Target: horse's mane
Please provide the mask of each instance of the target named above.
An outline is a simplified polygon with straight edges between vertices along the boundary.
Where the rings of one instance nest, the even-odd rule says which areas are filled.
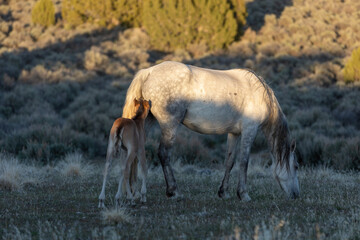
[[[272,151],[277,158],[277,164],[280,164],[281,168],[285,163],[288,170],[289,168],[289,157],[290,153],[289,130],[286,118],[282,111],[273,91],[261,76],[257,75],[253,70],[246,69],[255,76],[264,89],[264,99],[268,106],[269,111],[269,115],[266,121],[262,125],[264,132],[267,136]]]

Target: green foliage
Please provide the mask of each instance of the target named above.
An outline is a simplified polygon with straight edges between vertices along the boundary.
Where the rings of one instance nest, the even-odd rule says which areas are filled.
[[[152,1],[144,1],[143,6],[143,25],[150,36],[153,47],[160,50],[173,50],[179,48],[183,48],[188,49],[192,46],[206,45],[211,50],[221,48],[228,45],[233,42],[237,34],[239,21],[243,15],[237,14],[237,10],[232,9],[232,4],[226,1],[206,0],[193,1],[187,0],[173,0],[169,1],[156,0]],[[236,3],[237,9],[240,9],[240,1],[230,1]]]
[[[245,1],[243,0],[230,0],[229,3],[230,3],[233,10],[234,10],[236,19],[238,23],[238,34],[242,34],[243,32],[243,26],[245,25],[246,21],[247,14]]]
[[[120,23],[128,27],[139,27],[141,24],[141,0],[117,0],[115,3],[115,11]]]
[[[347,63],[346,64],[343,71],[344,75],[344,80],[346,83],[357,82],[355,81],[360,81],[360,48],[353,50],[351,57]]]
[[[68,27],[73,27],[85,23],[97,24],[97,25],[105,27],[109,27],[114,26],[120,24],[125,25],[129,27],[134,26],[139,26],[140,20],[140,9],[138,0],[105,0],[101,1],[95,0],[64,0],[62,4],[62,16],[66,23]]]
[[[32,22],[35,24],[39,24],[47,27],[55,24],[55,9],[52,0],[39,0],[35,5],[33,9],[32,10]]]

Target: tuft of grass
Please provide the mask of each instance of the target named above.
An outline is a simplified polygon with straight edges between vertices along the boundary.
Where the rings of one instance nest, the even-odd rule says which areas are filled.
[[[71,153],[66,155],[64,160],[60,162],[59,163],[57,167],[62,175],[66,177],[75,178],[86,178],[93,174],[93,167],[85,162],[81,153]]]
[[[41,181],[41,172],[38,168],[22,164],[17,159],[12,157],[8,157],[4,155],[0,155],[0,190],[6,190],[11,191],[20,190],[26,185],[33,185]]]
[[[131,217],[127,210],[123,208],[117,209],[113,208],[115,209],[110,209],[104,210],[101,212],[101,216],[104,223],[112,225],[115,225],[123,223],[130,223],[131,221]]]

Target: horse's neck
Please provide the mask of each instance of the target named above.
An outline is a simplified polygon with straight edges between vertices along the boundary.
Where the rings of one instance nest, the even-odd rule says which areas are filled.
[[[280,108],[277,109],[277,110],[273,112],[273,114],[270,118],[264,129],[264,133],[268,141],[272,154],[276,160],[276,163],[278,163],[282,164],[286,157],[284,154],[286,154],[286,148],[289,144],[289,132],[287,122],[285,117]]]
[[[278,143],[279,145],[282,139],[279,138],[287,138],[287,125],[284,114],[282,112],[278,105],[274,103],[273,107],[272,105],[271,113],[269,117],[264,125],[263,130],[264,134],[267,139],[272,152],[275,158],[277,154],[277,149],[279,149]]]

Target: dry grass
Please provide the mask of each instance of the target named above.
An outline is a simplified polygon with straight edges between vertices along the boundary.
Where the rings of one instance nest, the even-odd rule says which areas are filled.
[[[102,165],[96,168],[94,178],[89,178],[85,181],[77,181],[67,182],[53,175],[56,171],[46,177],[45,183],[20,192],[16,191],[7,192],[4,198],[0,198],[0,204],[6,211],[1,213],[3,220],[0,224],[0,234],[7,239],[21,238],[26,239],[36,236],[40,239],[53,238],[78,239],[91,238],[101,239],[138,238],[155,238],[159,239],[180,238],[253,239],[355,239],[360,233],[358,204],[360,204],[358,185],[360,181],[358,174],[354,172],[340,173],[328,168],[300,169],[299,176],[301,191],[301,198],[294,201],[288,200],[277,185],[272,175],[271,169],[262,166],[266,156],[260,155],[253,156],[248,175],[249,192],[253,200],[249,203],[243,203],[238,200],[235,194],[238,172],[235,167],[230,180],[231,199],[223,200],[218,198],[216,192],[223,175],[223,169],[206,169],[190,165],[175,164],[177,178],[180,189],[184,195],[183,199],[176,201],[165,198],[165,185],[162,172],[160,167],[150,169],[148,185],[148,202],[144,205],[138,204],[134,207],[127,206],[119,211],[112,209],[105,211],[97,210],[97,197],[101,187],[101,173]],[[116,191],[117,176],[111,174],[107,200],[109,206],[113,204],[112,196]]]
[[[18,159],[0,154],[0,189],[5,190],[11,191],[18,190],[22,190],[24,186],[34,186],[40,184],[42,181],[42,169],[37,168],[33,166],[27,165],[20,163]]]
[[[122,208],[118,209],[113,208],[113,209],[104,210],[101,212],[101,216],[103,220],[106,224],[113,225],[115,225],[123,223],[130,223],[131,221],[131,217],[126,209]]]
[[[66,155],[64,160],[59,162],[57,166],[58,171],[60,172],[62,176],[70,178],[85,178],[85,179],[93,175],[94,170],[91,164],[85,162],[81,153],[71,153]]]

